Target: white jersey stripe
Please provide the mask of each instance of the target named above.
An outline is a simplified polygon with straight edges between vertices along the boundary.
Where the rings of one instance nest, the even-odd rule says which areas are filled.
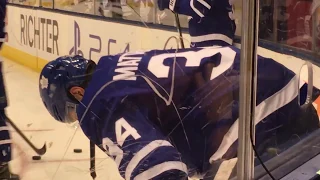
[[[1,126],[0,129],[0,131],[9,131],[9,127],[5,126]]]
[[[0,145],[7,144],[11,144],[12,143],[11,140],[0,140]]]
[[[220,40],[225,42],[231,45],[232,45],[233,41],[232,39],[225,35],[221,34],[206,34],[208,35],[195,36],[191,36],[191,42],[193,43],[197,43],[207,41],[216,40]]]
[[[164,140],[154,140],[144,147],[139,151],[136,154],[130,161],[128,165],[127,166],[125,173],[125,178],[126,180],[130,180],[133,170],[139,165],[140,161],[153,151],[158,148],[161,147],[168,146],[172,146],[168,141]]]
[[[185,172],[187,175],[187,167],[184,163],[177,161],[167,161],[169,162],[164,162],[153,167],[143,172],[135,177],[134,180],[147,180],[152,179],[158,175],[169,170],[179,170]]]
[[[256,107],[255,114],[255,125],[256,125],[263,119],[275,111],[284,106],[290,102],[295,98],[297,97],[298,93],[298,85],[299,81],[297,77],[298,76],[294,76],[286,86],[284,87],[279,91],[268,98],[262,102]],[[233,125],[231,127],[224,137],[218,149],[211,157],[209,161],[212,163],[217,160],[223,157],[223,156],[234,142],[238,139],[238,133],[239,119],[237,119]]]

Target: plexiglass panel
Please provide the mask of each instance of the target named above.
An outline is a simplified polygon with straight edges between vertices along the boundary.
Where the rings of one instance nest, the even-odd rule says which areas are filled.
[[[222,0],[213,5],[208,16],[192,23],[193,33],[208,31],[208,36],[203,35],[184,36],[185,48],[181,48],[178,32],[163,30],[171,26],[178,26],[174,14],[169,10],[160,11],[156,1],[136,1],[102,0],[66,1],[62,0],[48,1],[42,0],[43,7],[107,17],[106,22],[111,18],[145,22],[159,25],[167,25],[158,29],[153,27],[149,29],[141,28],[132,30],[132,34],[139,36],[133,40],[129,38],[124,41],[134,44],[130,49],[130,53],[119,55],[108,50],[108,56],[104,56],[99,62],[107,62],[99,64],[96,69],[87,69],[85,83],[80,85],[86,86],[89,81],[101,89],[99,93],[87,87],[84,101],[77,106],[78,110],[79,126],[66,130],[65,126],[60,124],[58,133],[66,136],[60,144],[62,151],[55,157],[62,160],[66,158],[72,148],[82,147],[86,150],[85,159],[81,162],[73,161],[78,165],[89,165],[89,140],[96,143],[102,151],[97,148],[96,165],[98,178],[115,180],[120,179],[119,173],[128,179],[139,177],[144,180],[151,179],[162,173],[167,175],[164,179],[185,179],[187,172],[190,178],[207,180],[218,179],[230,179],[236,176],[238,143],[238,130],[236,125],[239,117],[239,90],[241,53],[239,48],[238,39],[233,39],[233,34],[223,34],[227,32],[234,32],[237,36],[241,36],[242,14],[242,0],[232,1]],[[85,25],[90,29],[89,39],[81,39],[81,44],[87,44],[95,42],[94,47],[98,44],[116,44],[113,37],[118,37],[117,27],[129,28],[125,22],[122,26],[100,26],[92,27],[89,22],[81,25],[83,35]],[[53,166],[45,166],[43,169],[52,171],[53,178],[63,179],[68,166],[57,161]],[[82,54],[81,49],[76,50],[80,43],[80,28],[78,23],[72,20],[70,32],[74,32],[74,45],[73,49],[75,54]],[[189,23],[190,17],[179,14],[180,24],[186,34],[192,32]],[[80,177],[82,172],[89,179],[89,173],[88,166],[73,171]],[[66,107],[69,120],[75,115],[75,104]],[[190,47],[190,41],[196,42],[218,40],[205,45],[200,45],[196,48],[194,44]],[[163,50],[163,43],[170,39],[170,45]],[[121,48],[121,52],[129,50],[129,43]],[[263,95],[269,93],[268,88],[272,86],[268,84],[264,89]],[[221,11],[221,20],[215,19],[218,11]],[[277,81],[272,79],[268,82],[277,87]],[[75,57],[71,64],[76,64],[81,61]],[[44,87],[48,80],[44,78],[40,81]],[[107,41],[100,38],[109,32]],[[51,86],[50,91],[54,92],[57,86]],[[83,137],[79,138],[79,132],[84,132]],[[55,98],[61,98],[62,94],[56,94]],[[69,77],[82,78],[77,74]],[[96,48],[91,47],[90,52],[95,52]],[[273,70],[267,71],[268,75],[272,74]],[[101,92],[102,98],[95,96]],[[79,83],[77,79],[70,83]],[[235,28],[231,19],[235,20]],[[55,144],[54,148],[61,148]],[[273,36],[271,32],[267,36]],[[114,31],[103,31],[110,29]],[[75,143],[74,147],[69,145]],[[229,7],[232,3],[233,8]]]
[[[319,31],[318,27],[319,23],[318,14],[319,10],[317,1],[307,0],[260,0],[260,6],[259,33],[260,43],[258,48],[257,85],[255,117],[256,128],[255,141],[255,146],[257,153],[255,156],[255,175],[256,179],[293,179],[306,180],[316,176],[316,172],[320,169],[320,164],[317,162],[306,168],[299,167],[320,153],[318,146],[320,141],[319,136],[319,114],[320,74],[318,50],[319,42]]]
[[[16,4],[24,5],[29,6],[39,6],[39,1],[35,0],[9,0],[8,2]]]
[[[62,0],[54,0],[54,8],[57,9],[76,12],[87,14],[93,14],[94,12],[94,5],[93,0],[66,0],[68,1]]]
[[[135,1],[131,0],[127,1],[110,0],[112,1],[104,0],[96,0],[96,10],[95,14],[101,16],[108,17],[117,18],[135,21],[142,21],[146,23],[152,23],[156,21],[156,10],[157,10],[155,1],[149,0],[143,0]]]

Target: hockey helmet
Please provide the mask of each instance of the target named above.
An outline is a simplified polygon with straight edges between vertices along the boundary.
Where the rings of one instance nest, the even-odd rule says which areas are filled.
[[[58,121],[66,123],[71,123],[75,121],[74,114],[76,110],[76,107],[79,103],[71,94],[69,91],[71,87],[76,86],[86,88],[89,79],[88,69],[92,70],[91,66],[96,64],[92,61],[86,59],[81,56],[77,55],[75,56],[66,56],[60,57],[55,60],[51,61],[44,66],[40,75],[39,82],[39,90],[41,98],[46,108],[53,117]]]

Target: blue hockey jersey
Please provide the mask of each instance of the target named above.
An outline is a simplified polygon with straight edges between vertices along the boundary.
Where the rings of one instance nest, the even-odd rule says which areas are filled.
[[[7,0],[1,0],[0,3],[0,49],[5,41],[5,34],[6,36],[5,28],[5,24],[6,10]],[[5,88],[3,75],[2,60],[0,60],[0,110],[1,110],[7,107],[8,104],[6,94]]]
[[[108,155],[114,158],[120,173],[127,180],[168,179],[184,179],[194,171],[201,172],[206,172],[211,163],[222,158],[231,158],[236,157],[237,150],[239,94],[240,50],[232,46],[199,48],[176,50],[155,50],[143,52],[128,53],[101,57],[91,81],[85,91],[81,104],[77,108],[77,113],[82,129],[89,139],[107,150]],[[301,113],[297,97],[299,80],[294,73],[274,60],[258,56],[258,70],[256,126],[256,146],[263,149],[263,144],[276,137],[278,144],[286,134],[294,134],[294,124]],[[310,127],[317,128],[318,119],[311,123]]]
[[[158,3],[160,10],[167,8],[179,14],[183,14],[192,17],[189,21],[189,33],[191,37],[191,47],[202,47],[216,45],[224,46],[228,45],[232,45],[236,27],[234,20],[233,10],[232,3],[234,1],[224,0],[215,1],[209,0],[159,0]]]
[[[5,40],[5,24],[6,10],[7,0],[1,0],[0,3],[0,40],[1,46],[2,44]]]

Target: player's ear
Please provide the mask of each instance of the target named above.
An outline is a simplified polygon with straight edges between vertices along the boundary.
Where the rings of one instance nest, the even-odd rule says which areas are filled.
[[[75,86],[71,88],[70,89],[69,91],[71,95],[75,97],[78,101],[81,101],[83,97],[85,91],[82,87],[76,86]]]

